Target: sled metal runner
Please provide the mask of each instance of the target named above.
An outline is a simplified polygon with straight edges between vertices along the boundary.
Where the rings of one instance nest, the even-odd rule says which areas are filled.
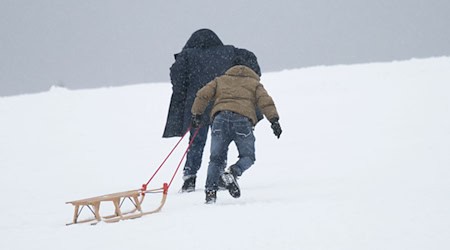
[[[121,220],[133,219],[137,218],[160,211],[164,205],[167,197],[168,185],[165,182],[162,188],[149,190],[139,189],[115,193],[84,199],[67,202],[65,203],[74,205],[74,213],[72,222],[65,225],[70,225],[90,222],[92,226],[102,221],[108,223],[117,222]],[[156,209],[148,211],[143,211],[143,201],[146,196],[154,193],[162,193],[161,201],[159,205]],[[101,204],[106,202],[112,202],[115,210],[113,214],[104,216],[100,215],[100,210]],[[84,208],[87,208],[91,213],[95,217],[86,219],[79,220],[80,215]],[[122,211],[121,207],[125,200],[129,200],[133,205],[135,207],[128,211]]]

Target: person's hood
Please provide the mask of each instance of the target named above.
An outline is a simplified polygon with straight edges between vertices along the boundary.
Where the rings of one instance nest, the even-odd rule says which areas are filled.
[[[183,49],[194,48],[198,48],[202,49],[220,46],[224,46],[222,42],[219,38],[212,30],[206,29],[202,29],[195,31],[188,40],[183,48]]]
[[[233,76],[246,77],[250,77],[259,81],[260,79],[260,78],[257,73],[250,68],[246,66],[242,65],[237,65],[232,67],[225,72],[226,75]]]

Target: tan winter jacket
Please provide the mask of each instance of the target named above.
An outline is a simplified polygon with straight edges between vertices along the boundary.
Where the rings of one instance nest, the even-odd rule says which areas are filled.
[[[268,120],[275,118],[279,118],[274,102],[260,82],[259,76],[252,70],[246,66],[238,65],[226,70],[225,74],[216,78],[197,92],[196,97],[191,110],[193,115],[202,114],[206,108],[210,100],[215,102],[210,115],[212,119],[218,111],[231,111],[250,118],[254,125],[258,122],[255,110],[258,106]]]

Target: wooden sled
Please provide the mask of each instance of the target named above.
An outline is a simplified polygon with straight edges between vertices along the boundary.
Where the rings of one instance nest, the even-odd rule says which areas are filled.
[[[166,200],[168,188],[168,184],[164,183],[163,187],[158,189],[148,190],[139,189],[109,194],[85,199],[67,202],[65,203],[74,205],[74,214],[72,222],[65,225],[70,225],[91,222],[92,226],[102,221],[108,223],[117,222],[121,220],[132,219],[138,218],[150,214],[155,213],[160,211],[164,205]],[[145,196],[151,193],[162,193],[162,198],[159,206],[155,209],[150,211],[144,212],[142,206]],[[100,213],[100,207],[103,202],[113,202],[115,212],[111,215],[103,216]],[[79,220],[79,217],[82,211],[86,206],[94,216],[94,218]],[[130,200],[134,207],[129,211],[123,212],[121,209],[122,205],[125,200]]]

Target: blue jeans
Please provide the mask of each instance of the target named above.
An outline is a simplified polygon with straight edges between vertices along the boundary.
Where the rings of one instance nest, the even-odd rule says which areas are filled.
[[[234,165],[240,170],[241,174],[253,165],[255,161],[255,138],[253,132],[253,125],[249,118],[230,111],[222,111],[215,116],[212,126],[211,137],[211,153],[206,183],[205,190],[218,190],[218,181],[226,166],[227,162],[227,156],[229,144],[233,141],[235,142],[239,155],[239,159]]]
[[[196,176],[197,173],[201,166],[203,153],[206,142],[209,129],[209,125],[200,127],[199,131],[187,153],[185,165],[183,171],[183,175],[185,179],[192,176]],[[190,142],[196,130],[195,128],[191,128],[189,141]]]

